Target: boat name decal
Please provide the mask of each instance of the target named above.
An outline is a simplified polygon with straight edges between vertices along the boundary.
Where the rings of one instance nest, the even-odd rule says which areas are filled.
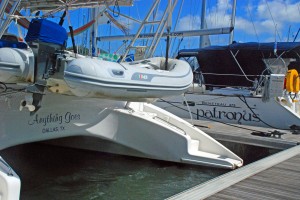
[[[232,121],[237,121],[239,125],[243,121],[259,122],[261,121],[258,114],[246,112],[246,110],[240,111],[242,112],[233,111],[229,112],[221,110],[216,110],[219,108],[217,107],[213,107],[213,109],[206,109],[208,110],[202,109],[197,109],[197,119],[203,118],[210,119],[214,119],[218,120],[226,119]]]
[[[28,125],[32,126],[35,125],[41,125],[45,128],[42,129],[42,133],[55,132],[57,132],[65,130],[65,126],[64,128],[63,124],[68,124],[72,122],[73,121],[80,120],[80,114],[68,112],[64,113],[66,114],[62,114],[54,113],[56,114],[51,113],[47,115],[43,115],[35,114],[33,119],[32,119],[28,121]],[[58,124],[62,126],[52,126],[54,125],[58,125]],[[52,127],[47,127],[50,126]]]

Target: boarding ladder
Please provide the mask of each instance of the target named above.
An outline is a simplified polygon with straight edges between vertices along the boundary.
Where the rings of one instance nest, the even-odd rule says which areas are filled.
[[[18,7],[21,1],[22,0],[11,0],[13,1],[7,0],[0,0],[0,35],[0,39],[4,33],[9,25],[12,19],[10,16],[14,14]],[[9,6],[11,8],[6,14],[6,10]]]

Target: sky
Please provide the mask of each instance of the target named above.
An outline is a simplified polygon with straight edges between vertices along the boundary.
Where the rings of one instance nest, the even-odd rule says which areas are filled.
[[[300,0],[237,0],[234,34],[234,41],[241,42],[280,42],[293,41],[300,27]],[[201,28],[201,14],[202,0],[183,0],[182,12],[179,14],[181,0],[179,0],[173,13],[172,30],[197,30]],[[229,27],[231,23],[231,17],[233,0],[207,0],[206,7],[206,22],[208,28],[225,27]],[[147,13],[153,0],[139,0],[141,1],[136,1],[134,6],[129,8],[120,8],[121,13],[128,14],[141,20]],[[186,48],[199,48],[199,37],[192,37],[190,38],[184,38],[180,44],[179,44],[180,38],[175,39],[172,51],[176,51],[179,45],[179,49]],[[229,42],[229,34],[211,36],[210,39],[212,45],[227,45]],[[108,33],[119,35],[120,33],[116,30],[108,31],[107,25],[100,26],[99,32],[104,35]],[[131,33],[135,33],[137,29],[135,23],[127,21],[119,17],[119,20],[128,24],[131,29]],[[163,40],[157,50],[157,54],[163,54],[164,52],[165,41]],[[166,5],[167,0],[162,0],[162,4],[157,15],[160,16],[163,14],[163,10]],[[296,41],[300,41],[300,35],[299,35]],[[147,1],[149,6],[144,6]],[[177,17],[179,17],[177,24],[176,23]],[[104,44],[103,48],[108,48]]]
[[[234,31],[234,41],[241,42],[280,42],[293,41],[300,27],[300,0],[237,0],[237,4]],[[172,31],[187,30],[199,30],[201,26],[201,12],[202,0],[179,0],[173,12],[172,25]],[[229,27],[231,22],[231,17],[233,0],[207,0],[206,9],[206,20],[207,28],[212,28]],[[119,7],[121,13],[132,17],[141,20],[146,16],[154,0],[135,0],[133,7]],[[199,37],[191,37],[187,38],[179,38],[173,39],[171,47],[171,54],[175,55],[178,49],[193,48],[199,48]],[[74,29],[78,28],[88,21],[89,14],[87,9],[70,10],[71,22]],[[107,18],[99,19],[98,36],[119,35],[124,35],[119,29],[107,22]],[[130,29],[129,34],[134,34],[138,31],[139,24],[117,15],[117,12],[112,13],[117,21],[123,24]],[[98,42],[98,47],[114,54],[123,42],[118,41],[113,41],[111,42]],[[229,42],[229,34],[219,35],[210,36],[211,45],[227,45]],[[75,38],[78,45],[83,45],[88,47],[88,34],[83,33]],[[158,56],[165,54],[166,40],[162,39],[155,53]],[[162,15],[168,1],[162,0],[156,17],[158,20]],[[135,45],[144,45],[146,40],[138,40]],[[60,14],[59,12],[53,20],[58,22]],[[150,29],[149,24],[143,32],[149,32]],[[179,13],[181,2],[183,4],[181,13]],[[67,19],[63,26],[68,27]],[[300,41],[300,32],[296,41]],[[72,45],[69,39],[68,45]],[[112,10],[115,7],[111,6]]]
[[[294,36],[300,27],[300,1],[282,0],[261,0],[257,1],[251,0],[237,0],[237,4],[235,24],[235,36],[234,40],[242,42],[250,41],[261,42],[270,42],[275,41],[275,31],[276,33],[276,41],[287,41],[289,29],[290,31],[289,39]],[[207,23],[209,27],[225,27],[230,25],[231,19],[232,1],[228,0],[222,0],[214,1],[208,0],[207,7]],[[186,10],[180,21],[179,29],[184,29],[191,25],[187,22],[194,17]],[[200,19],[196,18],[193,27],[195,29],[200,26]],[[199,2],[197,1],[189,1],[192,2]]]

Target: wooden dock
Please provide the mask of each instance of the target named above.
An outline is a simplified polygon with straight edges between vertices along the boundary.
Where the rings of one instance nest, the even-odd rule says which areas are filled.
[[[215,139],[222,142],[223,141],[251,145],[269,148],[278,149],[282,150],[290,148],[300,144],[300,134],[293,134],[292,132],[283,130],[278,130],[270,128],[255,127],[251,126],[239,125],[228,125],[217,122],[207,121],[194,120],[184,119],[193,124],[200,129]],[[260,132],[262,136],[253,135],[252,132]],[[265,136],[270,135],[270,138]],[[273,132],[277,130],[279,132]]]
[[[187,199],[191,200],[208,199],[214,200],[219,199],[278,199],[300,199],[300,145],[298,145],[270,156],[236,170],[230,172],[204,183],[178,194],[167,199],[172,200],[183,200]]]

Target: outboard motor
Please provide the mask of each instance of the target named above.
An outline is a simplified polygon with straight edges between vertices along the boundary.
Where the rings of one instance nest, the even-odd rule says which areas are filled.
[[[25,38],[26,41],[33,51],[36,59],[35,66],[35,82],[47,79],[50,75],[58,71],[55,64],[56,62],[56,52],[65,49],[66,43],[68,36],[66,30],[61,26],[51,21],[44,19],[35,19],[31,21],[28,32]]]
[[[32,98],[26,98],[28,99],[32,99],[32,101],[25,100],[20,104],[26,107],[33,105],[35,107],[34,112],[40,107],[40,103],[42,98],[44,94],[44,90],[47,84],[46,80],[52,75],[60,70],[57,66],[56,63],[57,52],[65,49],[66,43],[68,36],[66,30],[61,26],[51,21],[44,19],[33,19],[30,24],[25,40],[31,48],[34,54],[35,59],[34,74],[34,84],[26,88],[27,92],[32,93]]]

